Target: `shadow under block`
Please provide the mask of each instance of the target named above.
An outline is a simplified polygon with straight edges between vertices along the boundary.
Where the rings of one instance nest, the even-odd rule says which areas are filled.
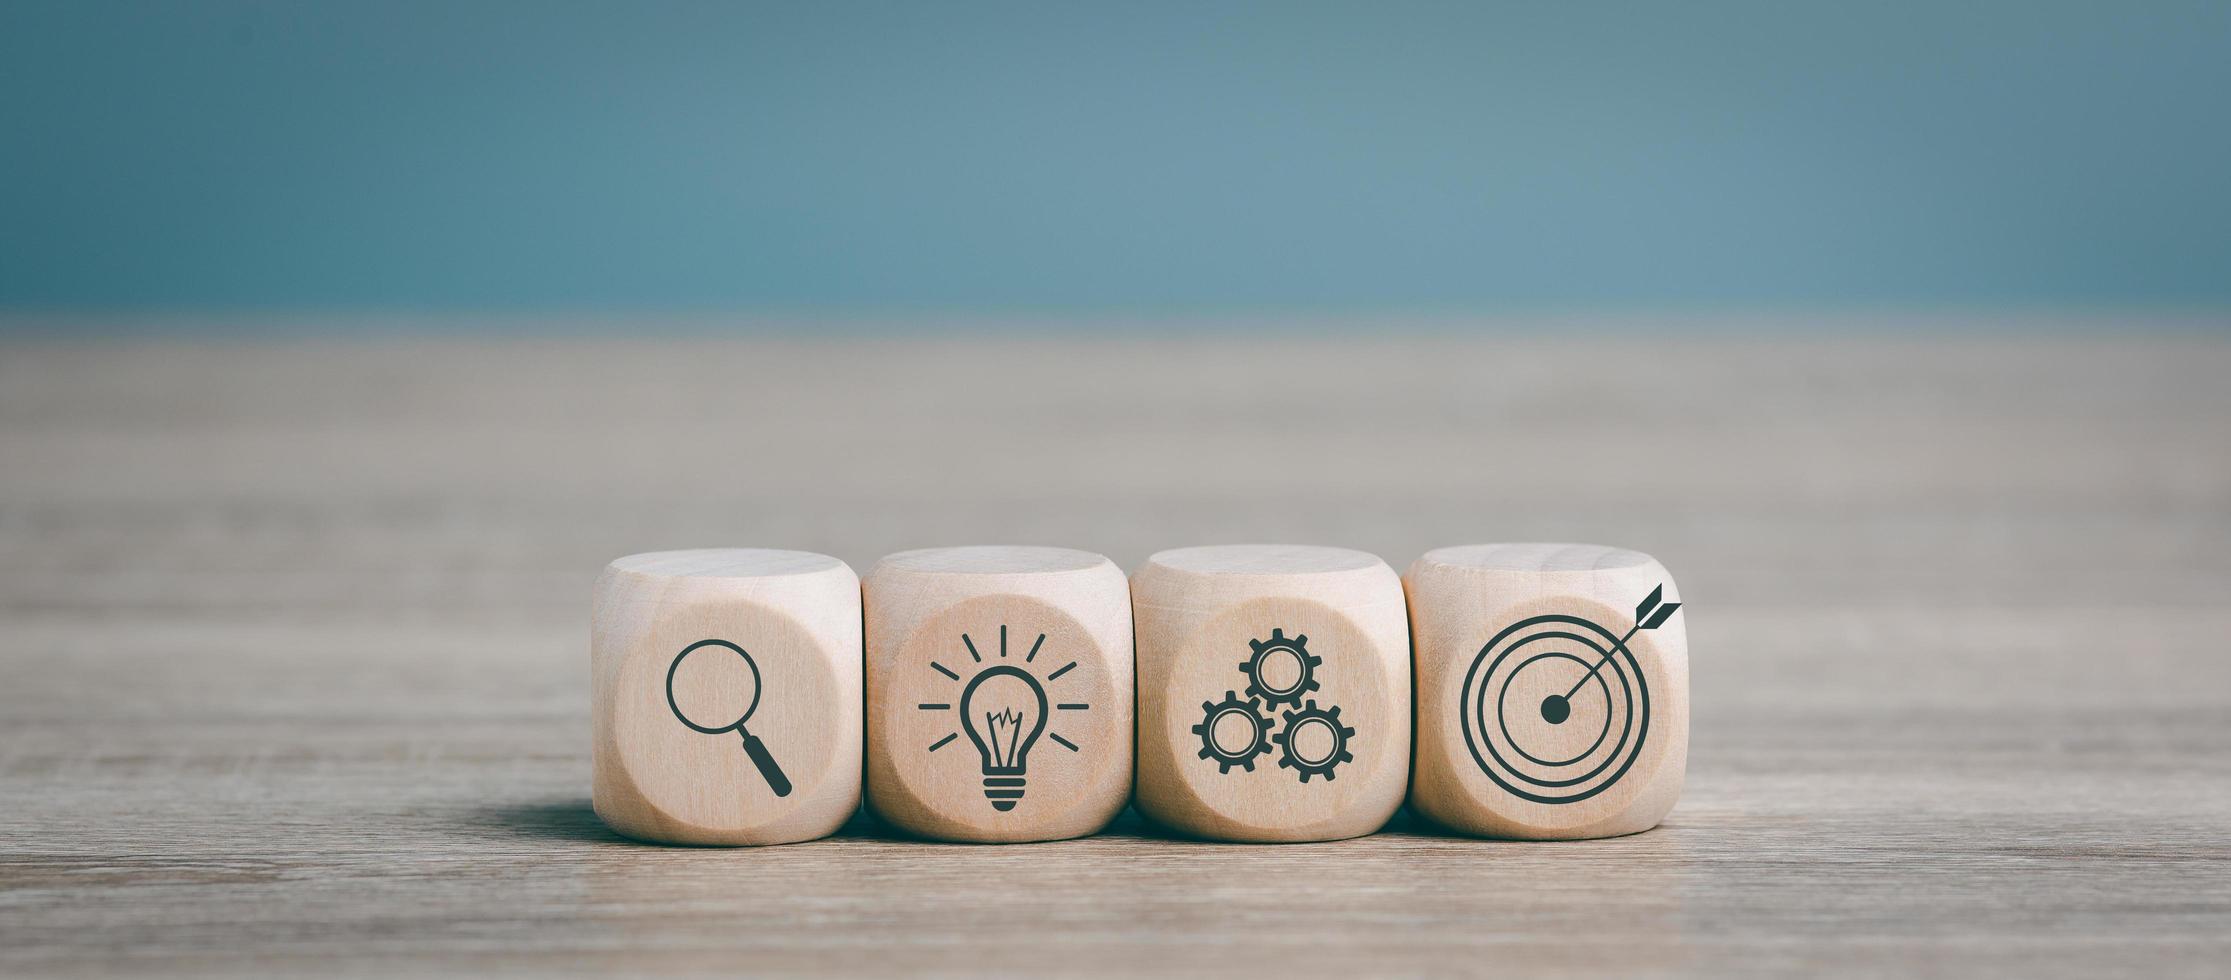
[[[1371,833],[1384,825],[1402,802],[1409,768],[1411,719],[1408,633],[1401,582],[1383,561],[1363,552],[1334,548],[1290,546],[1220,546],[1168,550],[1150,557],[1131,581],[1139,673],[1138,779],[1136,804],[1143,813],[1170,828],[1206,838],[1237,841],[1328,841]]]
[[[1528,839],[1580,839],[1623,835],[1653,828],[1670,812],[1683,788],[1688,740],[1689,676],[1685,618],[1674,581],[1660,562],[1640,552],[1592,545],[1502,544],[1439,548],[1416,560],[1406,575],[1415,651],[1417,749],[1410,803],[1414,811],[1449,828],[1476,835]]]
[[[918,836],[955,841],[1017,842],[1075,838],[1101,830],[1123,809],[1131,789],[1133,714],[1132,622],[1126,581],[1119,567],[1096,553],[1054,548],[997,546],[932,549],[891,554],[871,569],[864,586],[867,645],[868,798],[870,807],[885,822]]]
[[[591,640],[594,810],[607,825],[628,837],[668,843],[752,845],[805,841],[832,834],[857,810],[861,794],[862,641],[859,579],[842,561],[813,553],[753,549],[709,549],[638,554],[611,562],[594,587]]]

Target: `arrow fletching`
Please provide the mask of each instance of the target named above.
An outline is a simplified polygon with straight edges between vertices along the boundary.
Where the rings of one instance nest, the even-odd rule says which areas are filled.
[[[1649,620],[1641,625],[1643,630],[1655,629],[1664,623],[1682,604],[1678,602],[1673,602],[1662,605]]]
[[[1642,623],[1661,602],[1664,585],[1660,584],[1635,608],[1635,622]]]

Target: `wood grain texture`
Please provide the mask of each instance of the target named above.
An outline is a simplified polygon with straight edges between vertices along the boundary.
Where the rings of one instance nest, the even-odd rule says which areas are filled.
[[[1660,561],[1638,551],[1599,545],[1508,543],[1437,548],[1416,559],[1403,577],[1412,628],[1417,735],[1409,806],[1422,817],[1459,832],[1520,839],[1590,839],[1634,833],[1656,827],[1680,798],[1689,746],[1690,671],[1683,606],[1677,585]]]
[[[1767,339],[1732,332],[1547,340],[1434,337],[1093,340],[30,344],[0,345],[0,975],[794,972],[1466,973],[2219,975],[2231,951],[2231,515],[2231,342],[2144,334],[2142,321],[2089,340],[1985,323],[1963,338]],[[1694,712],[1688,787],[1661,828],[1607,841],[1519,843],[1437,837],[1403,817],[1378,835],[1325,844],[1219,845],[1165,839],[1129,816],[1091,839],[1002,847],[915,844],[861,819],[830,840],[758,850],[662,849],[613,836],[589,810],[588,588],[612,556],[717,542],[823,551],[861,567],[892,550],[970,541],[1059,541],[1135,566],[1153,551],[1193,541],[1318,540],[1408,561],[1450,541],[1611,540],[1664,558],[1689,602]]]
[[[1009,843],[1055,840],[1097,833],[1124,809],[1132,782],[1132,628],[1125,577],[1110,559],[1092,552],[1046,546],[963,546],[898,552],[877,563],[865,580],[868,674],[868,801],[871,811],[895,829],[937,840]]]
[[[1370,833],[1385,825],[1402,802],[1409,772],[1411,723],[1408,632],[1401,583],[1382,559],[1354,549],[1289,545],[1219,545],[1176,548],[1152,554],[1131,578],[1139,680],[1138,777],[1134,804],[1142,814],[1173,830],[1214,840],[1267,842],[1324,841]]]
[[[826,555],[786,550],[725,548],[646,553],[622,557],[609,564],[593,589],[590,642],[593,808],[608,826],[633,838],[670,843],[756,845],[787,843],[828,836],[851,818],[861,802],[863,681],[860,580],[847,564]]]

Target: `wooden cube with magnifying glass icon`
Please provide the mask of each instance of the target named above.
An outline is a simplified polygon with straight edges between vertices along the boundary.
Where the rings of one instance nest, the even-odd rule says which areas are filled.
[[[1118,567],[1097,553],[1047,547],[981,546],[908,551],[883,558],[863,581],[867,660],[867,797],[870,810],[893,827],[916,836],[951,841],[1020,842],[1078,837],[1101,830],[1121,811],[1130,793],[1132,769],[1132,624],[1126,580]]]
[[[1132,579],[1138,665],[1137,806],[1147,817],[1184,834],[1229,841],[1314,841],[1367,835],[1385,824],[1401,804],[1409,772],[1411,719],[1409,641],[1401,583],[1386,563],[1368,553],[1329,547],[1253,545],[1183,548],[1154,554]]]
[[[625,836],[655,842],[710,845],[756,845],[806,841],[831,834],[856,812],[861,798],[863,657],[859,579],[843,561],[814,553],[761,549],[709,549],[638,554],[613,561],[594,586],[591,644],[594,810],[605,823]]]
[[[1465,834],[1522,839],[1580,839],[1621,835],[1654,828],[1669,813],[1683,789],[1688,738],[1689,680],[1684,610],[1670,573],[1651,556],[1627,549],[1575,544],[1493,544],[1436,549],[1419,558],[1406,574],[1415,651],[1417,742],[1411,808],[1425,818]]]

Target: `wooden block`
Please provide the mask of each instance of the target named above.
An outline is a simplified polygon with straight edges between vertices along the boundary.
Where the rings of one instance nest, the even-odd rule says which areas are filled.
[[[1132,579],[1139,674],[1138,781],[1136,806],[1169,828],[1208,838],[1239,841],[1329,840],[1371,833],[1384,825],[1401,804],[1409,767],[1411,722],[1408,633],[1400,581],[1380,558],[1347,549],[1293,546],[1220,546],[1177,549],[1154,554]]]
[[[857,811],[861,793],[862,642],[859,579],[842,561],[814,553],[758,549],[712,549],[638,554],[611,562],[594,587],[591,640],[594,810],[614,831],[643,840],[693,844],[771,844],[815,839],[832,833]]]
[[[1125,578],[1119,568],[1099,554],[1058,548],[1000,546],[929,549],[889,555],[872,569],[864,585],[867,650],[868,799],[872,812],[899,829],[935,839],[993,842],[1052,840],[1091,834],[1106,826],[1124,807],[1131,786],[1133,713],[1132,625]]]
[[[1592,545],[1501,544],[1442,548],[1418,558],[1406,575],[1415,650],[1417,753],[1410,802],[1415,812],[1463,833],[1526,839],[1581,839],[1634,833],[1656,826],[1674,806],[1683,786],[1688,738],[1689,676],[1684,613],[1674,581],[1658,561],[1640,552]]]

